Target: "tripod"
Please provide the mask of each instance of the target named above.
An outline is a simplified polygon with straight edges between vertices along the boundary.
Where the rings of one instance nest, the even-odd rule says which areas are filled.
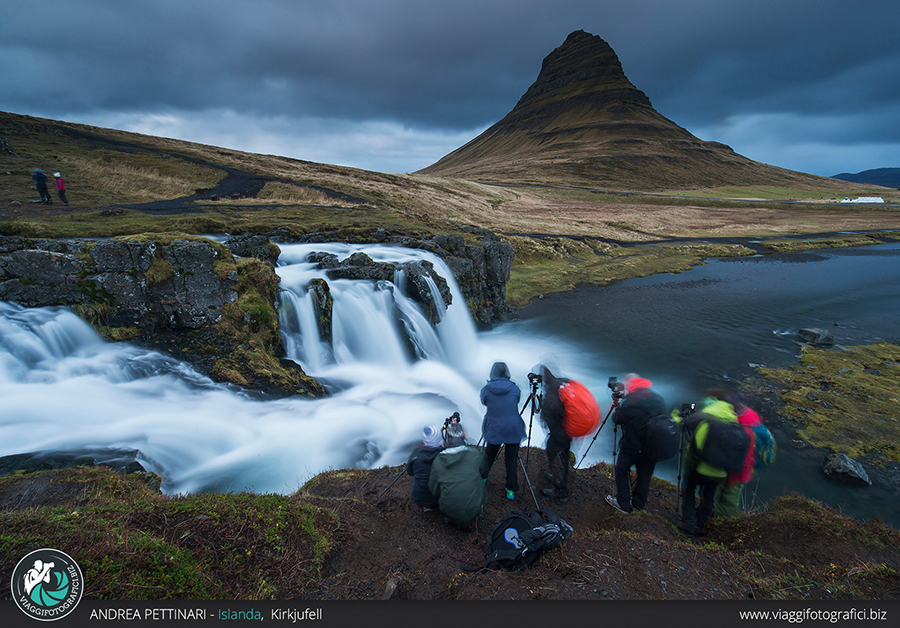
[[[683,404],[680,413],[681,418],[680,427],[680,436],[678,458],[676,496],[674,519],[673,523],[677,525],[679,508],[681,503],[682,480],[685,440],[687,439],[690,443],[693,439],[693,432],[686,424],[685,419],[694,412],[695,408],[694,404]]]
[[[602,430],[607,421],[615,410],[619,407],[622,396],[618,391],[614,391],[612,397],[612,404],[607,414],[601,423],[590,443],[588,447],[585,451],[581,459],[575,467],[575,468],[579,468]],[[614,433],[613,444],[613,461],[615,461],[615,435]]]
[[[522,409],[520,415],[524,413],[526,408],[531,407],[529,423],[526,457],[525,465],[523,466],[523,470],[527,468],[530,451],[532,427],[535,414],[541,412],[542,406],[542,396],[538,394],[538,388],[542,381],[542,377],[533,373],[529,373],[528,377],[531,387],[531,392]],[[527,470],[526,472],[526,480],[527,478]]]

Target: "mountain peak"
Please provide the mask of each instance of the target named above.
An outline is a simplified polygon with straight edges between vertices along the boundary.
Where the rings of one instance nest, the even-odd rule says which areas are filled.
[[[582,30],[571,33],[562,45],[546,56],[537,79],[519,102],[527,101],[547,92],[570,91],[559,88],[575,86],[577,93],[592,93],[614,89],[630,92],[619,96],[627,96],[650,107],[650,100],[629,81],[625,75],[617,55],[605,40],[598,36],[591,35]]]
[[[702,141],[655,110],[646,94],[629,81],[614,50],[603,38],[580,30],[570,33],[563,43],[544,58],[538,77],[505,117],[467,144],[419,172],[428,174],[476,180],[634,189],[670,189],[731,184],[771,184],[796,174],[752,161],[737,154],[723,144]]]

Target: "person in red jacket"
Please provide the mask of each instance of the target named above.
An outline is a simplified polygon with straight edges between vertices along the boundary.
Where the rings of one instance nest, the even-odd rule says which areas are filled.
[[[625,396],[623,402],[616,410],[612,417],[614,424],[622,427],[622,435],[619,444],[619,451],[615,462],[614,473],[616,488],[616,496],[606,495],[606,502],[618,511],[627,513],[633,510],[643,510],[648,500],[650,484],[655,468],[656,462],[648,457],[642,450],[642,432],[646,430],[648,420],[652,417],[666,412],[665,402],[661,396],[653,390],[651,381],[632,373],[625,377]],[[630,468],[635,467],[636,477],[633,494],[631,489],[630,476]]]
[[[68,206],[68,202],[66,197],[66,193],[65,182],[58,171],[53,176],[55,177],[57,190],[59,198],[65,206]]]

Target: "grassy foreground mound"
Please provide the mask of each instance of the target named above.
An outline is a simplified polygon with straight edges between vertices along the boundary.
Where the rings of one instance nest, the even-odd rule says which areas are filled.
[[[488,503],[475,533],[450,526],[437,511],[424,513],[410,501],[405,478],[381,497],[401,469],[335,470],[316,476],[293,495],[217,494],[169,496],[159,493],[157,476],[119,474],[104,468],[79,468],[14,474],[0,479],[0,597],[8,599],[11,570],[21,557],[39,547],[58,547],[76,559],[85,576],[88,599],[287,599],[352,600],[394,598],[428,600],[577,599],[892,599],[900,594],[900,532],[877,522],[861,523],[802,496],[786,495],[774,500],[763,510],[709,523],[709,536],[692,540],[680,534],[673,524],[674,487],[654,479],[648,512],[618,515],[604,503],[603,496],[612,490],[611,468],[604,464],[577,471],[568,503],[545,503],[573,526],[576,533],[560,547],[544,554],[535,565],[522,572],[467,570],[482,565],[484,538],[507,511],[533,507],[527,492],[511,503],[504,498],[502,465],[497,464],[488,481]],[[546,462],[536,449],[529,465],[531,478],[542,477]]]

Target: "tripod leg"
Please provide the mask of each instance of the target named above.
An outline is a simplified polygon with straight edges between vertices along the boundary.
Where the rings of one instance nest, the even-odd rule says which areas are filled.
[[[674,511],[674,519],[673,523],[677,525],[678,519],[678,514],[680,506],[682,475],[682,468],[684,444],[684,432],[683,426],[680,435],[680,440],[678,460],[676,494],[676,499]]]
[[[574,468],[579,468],[581,464],[584,460],[603,428],[616,406],[613,404],[608,412],[591,441],[588,447],[585,451],[581,459],[578,463]]]
[[[534,501],[536,509],[541,509],[537,499],[528,475],[525,464],[522,463],[521,456],[518,456],[519,462],[522,467],[526,482],[528,486]]]
[[[379,496],[373,503],[377,503],[393,486],[405,473],[406,470],[404,466],[398,475],[391,483]]]

